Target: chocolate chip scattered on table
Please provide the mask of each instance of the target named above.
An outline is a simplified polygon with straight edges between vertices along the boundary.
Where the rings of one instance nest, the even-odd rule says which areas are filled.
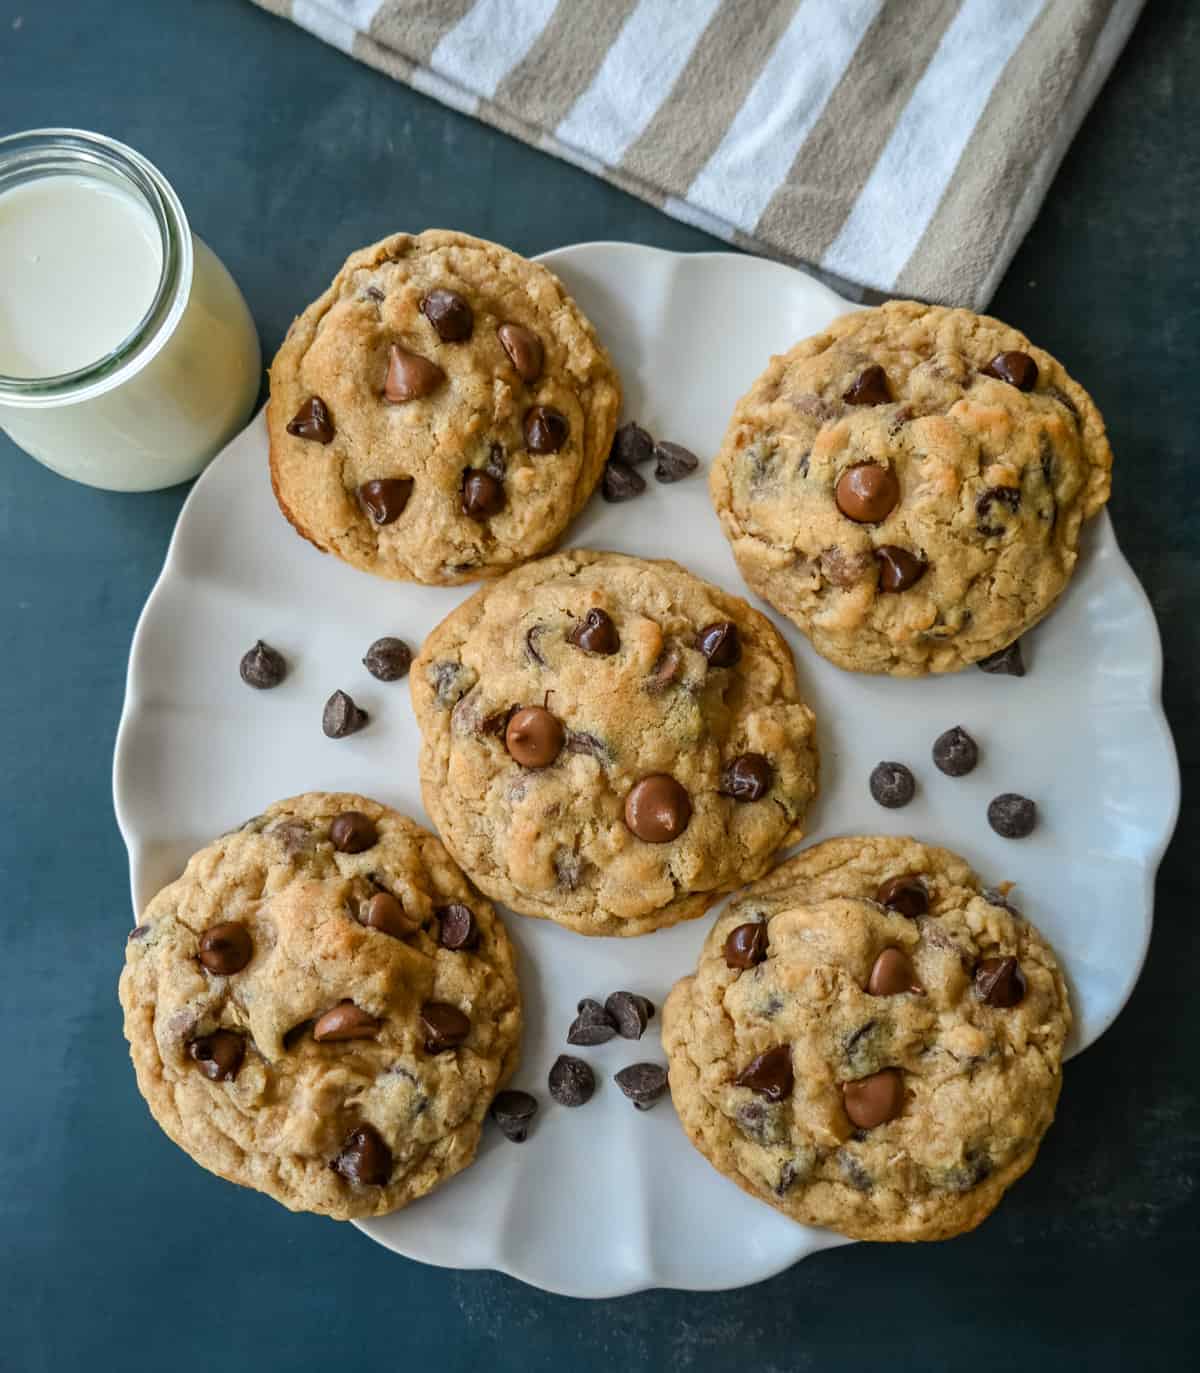
[[[623,1094],[632,1101],[636,1109],[644,1111],[649,1109],[666,1094],[668,1083],[667,1069],[661,1065],[642,1061],[628,1066],[614,1074],[614,1079]]]
[[[248,685],[259,690],[271,689],[282,683],[287,673],[287,664],[281,653],[260,639],[241,658],[239,668],[241,679]]]
[[[872,797],[881,806],[891,809],[902,808],[911,802],[915,795],[916,783],[912,772],[905,764],[894,761],[882,761],[872,770],[869,780],[869,789]]]
[[[950,777],[961,777],[969,774],[977,766],[979,751],[976,742],[961,726],[956,726],[940,734],[932,746],[932,759],[938,770]]]
[[[590,1100],[595,1090],[595,1078],[591,1068],[583,1059],[563,1054],[556,1059],[548,1073],[548,1087],[551,1097],[561,1105],[572,1108],[582,1106]]]
[[[1038,818],[1036,802],[1017,793],[1003,793],[992,800],[987,809],[987,820],[992,829],[1002,837],[1013,839],[1028,837],[1036,827]]]
[[[363,662],[371,676],[382,682],[394,682],[407,676],[412,662],[412,651],[404,640],[393,636],[384,636],[374,641],[367,650]]]
[[[349,694],[339,689],[332,694],[325,703],[322,718],[322,728],[325,735],[332,739],[341,739],[356,733],[365,727],[369,719],[369,713],[358,705]]]

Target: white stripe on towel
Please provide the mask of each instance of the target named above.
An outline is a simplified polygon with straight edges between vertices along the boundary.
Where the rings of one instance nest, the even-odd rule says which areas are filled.
[[[491,99],[504,78],[526,55],[549,21],[556,7],[557,0],[477,0],[476,4],[440,40],[429,58],[430,68],[455,84]]]

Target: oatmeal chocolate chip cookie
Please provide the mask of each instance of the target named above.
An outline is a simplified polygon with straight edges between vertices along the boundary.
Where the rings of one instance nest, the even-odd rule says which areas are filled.
[[[694,577],[678,564],[573,549],[518,569],[462,604],[428,638],[409,676],[422,740],[420,763],[424,802],[451,853],[484,891],[523,914],[548,918],[589,935],[640,934],[700,915],[720,894],[763,872],[776,849],[797,839],[818,779],[813,714],[799,699],[791,653],[771,623],[744,602]]]
[[[513,950],[492,906],[470,887],[436,838],[393,810],[354,794],[310,794],[282,802],[194,855],[183,874],[152,899],[129,942],[119,992],[139,1088],[164,1131],[204,1167],[230,1180],[265,1192],[288,1207],[345,1219],[391,1212],[434,1188],[472,1162],[487,1108],[516,1066],[521,1018]],[[469,907],[478,939],[468,948],[450,948],[439,934],[448,914]]]
[[[1081,521],[1097,513],[1108,499],[1112,458],[1101,416],[1088,394],[1054,358],[999,321],[960,309],[896,302],[845,316],[773,362],[738,404],[710,477],[712,500],[746,582],[809,635],[817,651],[847,670],[910,676],[952,671],[996,653],[1045,615],[1066,585],[1075,566]]]
[[[1061,1084],[1061,1058],[1071,1019],[1065,984],[1050,947],[1032,925],[995,901],[960,857],[911,839],[866,837],[822,842],[779,867],[732,902],[710,931],[695,974],[677,982],[664,1007],[663,1032],[674,1104],[692,1142],[722,1174],[795,1220],[869,1240],[945,1239],[980,1224],[1031,1163],[1053,1115]]]
[[[497,245],[458,233],[432,230],[416,235],[398,234],[352,255],[327,291],[295,321],[272,366],[269,414],[272,483],[282,511],[301,534],[318,547],[378,576],[449,585],[493,576],[554,546],[588,498],[603,472],[621,402],[620,382],[591,325],[550,271]]]

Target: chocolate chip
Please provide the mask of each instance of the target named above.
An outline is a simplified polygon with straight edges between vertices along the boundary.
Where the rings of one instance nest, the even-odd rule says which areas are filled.
[[[720,788],[721,794],[728,796],[739,802],[755,802],[765,796],[770,788],[773,776],[772,767],[764,755],[752,752],[741,755],[732,761],[723,771]]]
[[[969,774],[975,767],[978,761],[978,748],[973,738],[957,725],[938,736],[932,747],[932,760],[940,771],[951,777],[960,777]]]
[[[768,942],[767,926],[765,922],[757,921],[739,925],[730,932],[723,944],[723,955],[727,966],[733,969],[744,970],[760,964],[767,958]]]
[[[606,463],[602,480],[602,495],[604,500],[610,503],[619,503],[630,500],[644,492],[646,488],[645,480],[632,467],[621,461],[611,460]]]
[[[200,938],[198,956],[201,963],[212,973],[223,976],[235,974],[243,969],[249,962],[253,953],[253,944],[249,933],[244,925],[239,922],[227,921],[209,927]]]
[[[434,912],[439,920],[439,944],[444,948],[454,951],[462,951],[472,949],[478,944],[479,930],[472,910],[463,903],[455,902],[439,908]]]
[[[357,732],[365,726],[369,718],[368,712],[360,708],[346,692],[337,689],[328,699],[323,709],[322,728],[325,735],[332,739],[344,738]]]
[[[871,365],[864,370],[843,395],[843,400],[850,405],[876,405],[889,403],[892,399],[885,370],[880,365]]]
[[[638,1040],[642,1037],[653,1009],[646,999],[636,994],[626,991],[617,991],[606,997],[605,1008],[615,1024],[618,1032],[624,1039]]]
[[[374,846],[378,839],[376,824],[364,813],[352,810],[339,813],[330,823],[330,839],[334,847],[340,852],[350,854],[357,854]]]
[[[516,711],[508,722],[505,733],[505,745],[512,758],[522,766],[535,769],[547,767],[556,760],[564,744],[565,732],[562,722],[548,710],[539,706],[529,706]]]
[[[241,678],[247,685],[260,690],[270,689],[280,684],[285,678],[287,669],[285,660],[280,653],[260,639],[241,658],[239,668]]]
[[[585,998],[578,1003],[578,1013],[567,1032],[567,1042],[573,1045],[591,1047],[607,1042],[617,1034],[617,1022],[605,1007],[592,998]]]
[[[483,521],[503,510],[507,501],[503,483],[485,471],[467,468],[463,474],[460,503],[463,513],[474,520]]]
[[[427,1002],[421,1006],[420,1019],[426,1034],[425,1051],[430,1054],[437,1054],[456,1048],[462,1044],[470,1033],[470,1022],[466,1015],[455,1006],[441,1002]]]
[[[326,445],[331,442],[335,435],[335,429],[327,407],[320,397],[313,396],[304,403],[286,427],[288,433],[300,438],[317,442]]]
[[[1078,407],[1068,393],[1056,386],[1051,385],[1046,388],[1046,392],[1066,408],[1077,426],[1080,418]]]
[[[911,771],[901,763],[893,761],[882,761],[870,773],[869,786],[872,797],[880,805],[890,809],[901,808],[911,802],[915,794],[915,779]]]
[[[875,549],[875,557],[879,566],[879,589],[884,592],[897,593],[908,589],[919,581],[928,569],[928,564],[905,548],[895,545],[882,545]]]
[[[847,1182],[857,1190],[864,1193],[870,1192],[873,1187],[873,1182],[870,1174],[858,1159],[846,1150],[841,1148],[838,1152],[838,1163]]]
[[[397,404],[404,403],[429,395],[446,379],[442,368],[430,360],[393,344],[389,353],[389,364],[384,389],[384,398],[388,403]]]
[[[1006,351],[998,354],[981,370],[983,374],[999,379],[1025,392],[1033,390],[1038,378],[1038,366],[1030,355],[1021,351]]]
[[[331,1169],[350,1183],[368,1186],[383,1186],[390,1176],[392,1165],[391,1151],[375,1128],[368,1124],[363,1124],[351,1130],[346,1136],[341,1150],[331,1162]]]
[[[611,617],[603,609],[593,608],[587,612],[585,617],[575,628],[569,636],[572,644],[585,651],[606,656],[616,653],[620,645],[619,634]]]
[[[546,632],[547,627],[543,624],[536,624],[527,631],[525,638],[526,651],[531,659],[540,666],[547,666],[547,661],[537,647],[537,642],[541,635]]]
[[[148,924],[139,924],[132,929],[127,937],[127,941],[140,941],[146,938],[150,932],[152,927]]]
[[[536,405],[527,412],[524,422],[524,430],[526,445],[530,452],[541,454],[556,452],[562,448],[569,436],[569,424],[565,416],[550,406]]]
[[[580,731],[567,731],[565,747],[569,753],[586,755],[594,757],[602,763],[610,763],[612,756],[611,751],[599,738],[592,734]]]
[[[566,1107],[578,1107],[586,1103],[594,1093],[595,1083],[593,1072],[587,1063],[580,1059],[563,1054],[559,1056],[548,1073],[548,1086],[550,1094],[555,1101]]]
[[[313,1038],[318,1042],[336,1042],[373,1037],[377,1034],[382,1022],[361,1009],[351,1000],[344,1000],[318,1017],[313,1026]]]
[[[691,818],[692,806],[688,792],[677,780],[667,774],[653,774],[639,780],[627,794],[624,809],[625,824],[638,838],[648,843],[665,843],[673,840],[683,833]]]
[[[373,479],[359,486],[358,495],[360,502],[374,523],[379,526],[389,525],[398,519],[406,507],[415,483],[411,477],[397,478]]]
[[[741,657],[740,635],[737,626],[731,621],[721,621],[709,624],[699,631],[696,638],[696,646],[713,668],[725,668],[735,666]]]
[[[357,916],[358,921],[364,926],[397,938],[404,938],[414,930],[415,922],[409,920],[399,899],[386,891],[379,891],[360,905]]]
[[[998,1008],[1010,1008],[1020,1003],[1026,992],[1026,983],[1016,958],[1009,956],[984,959],[978,965],[974,974],[976,994],[987,1005]]]
[[[540,339],[534,332],[519,324],[507,322],[498,327],[497,334],[501,344],[520,377],[527,383],[535,382],[541,374],[544,362],[544,350]]]
[[[363,662],[370,674],[378,680],[386,682],[396,681],[406,676],[411,666],[412,653],[408,645],[401,639],[389,636],[378,639],[371,644],[364,658]]]
[[[656,662],[646,683],[647,689],[653,692],[661,691],[672,684],[678,677],[681,667],[681,662],[678,654],[672,649],[666,649]]]
[[[490,1114],[505,1137],[512,1142],[525,1142],[529,1128],[537,1109],[537,1100],[529,1093],[512,1089],[499,1092],[490,1107]]]
[[[848,467],[838,479],[835,489],[835,502],[842,514],[857,523],[879,523],[885,520],[900,500],[899,482],[893,470],[871,462],[864,462]]]
[[[699,458],[684,446],[659,440],[654,446],[654,455],[656,460],[655,473],[656,480],[665,484],[674,483],[686,477],[699,467]]]
[[[212,1081],[235,1081],[244,1060],[245,1052],[245,1038],[240,1034],[223,1029],[190,1041],[188,1046],[191,1057],[196,1061],[205,1075]]]
[[[614,1079],[624,1095],[630,1099],[638,1110],[648,1110],[666,1093],[668,1085],[668,1074],[666,1068],[657,1064],[644,1062],[630,1065],[614,1074]]]
[[[771,1101],[778,1102],[790,1095],[794,1084],[794,1077],[790,1045],[781,1044],[755,1057],[734,1079],[735,1085],[747,1087]]]
[[[382,303],[386,299],[384,291],[373,285],[365,287],[364,295],[368,298],[378,303]]]
[[[899,948],[889,947],[881,951],[872,967],[867,984],[868,993],[875,996],[891,996],[907,992],[920,993],[924,991],[917,981],[912,963],[908,955]]]
[[[886,1068],[869,1076],[843,1084],[843,1100],[846,1113],[852,1123],[864,1129],[872,1129],[897,1117],[903,1109],[904,1099],[903,1079],[900,1071],[894,1068]]]
[[[1004,793],[991,800],[987,810],[988,823],[997,834],[1007,838],[1025,838],[1035,829],[1037,818],[1036,804],[1030,799],[1014,793]]]
[[[1002,522],[996,523],[996,513],[1000,510],[1006,509],[1014,515],[1020,506],[1020,491],[1012,487],[993,487],[983,492],[976,502],[977,532],[984,537],[998,537],[1006,533],[1007,525]]]
[[[433,327],[442,342],[460,342],[469,338],[472,332],[474,319],[472,308],[466,299],[457,292],[441,287],[428,293],[420,302],[419,309]]]
[[[618,428],[615,434],[609,456],[611,460],[634,466],[648,461],[655,453],[655,444],[651,434],[634,422],[630,421]]]
[[[907,874],[892,877],[881,883],[875,895],[876,902],[910,919],[915,919],[929,911],[929,895],[926,885],[919,876]]]
[[[1024,677],[1026,671],[1020,641],[1016,640],[1004,648],[979,660],[976,665],[981,670],[990,674]]]

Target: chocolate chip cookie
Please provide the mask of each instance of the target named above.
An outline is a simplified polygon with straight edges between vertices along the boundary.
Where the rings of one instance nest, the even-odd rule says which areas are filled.
[[[1109,495],[1112,458],[1101,416],[1088,394],[1055,359],[1000,321],[961,309],[893,302],[843,317],[772,362],[737,407],[711,474],[711,497],[743,575],[751,586],[806,633],[820,653],[847,670],[909,676],[953,671],[1000,651],[1046,614],[1066,585],[1075,566],[1081,522],[1101,510]]]
[[[1053,1117],[1061,1083],[1061,1058],[1071,1019],[1065,982],[1045,939],[995,892],[985,892],[964,860],[908,838],[833,839],[803,852],[742,893],[717,920],[702,950],[697,972],[675,984],[663,1011],[673,1101],[691,1141],[722,1174],[796,1220],[868,1240],[940,1240],[977,1226],[1030,1165]]]
[[[520,568],[463,603],[429,636],[410,674],[415,710],[422,733],[420,763],[424,802],[450,851],[482,890],[522,913],[552,919],[585,934],[634,936],[698,915],[721,893],[764,871],[776,849],[797,839],[818,779],[813,714],[799,698],[791,653],[771,623],[748,606],[668,561],[652,562],[612,553],[571,550]]]
[[[433,584],[453,584],[493,576],[554,546],[602,476],[621,402],[620,382],[591,325],[551,271],[495,244],[453,232],[431,230],[417,235],[398,234],[353,254],[325,293],[294,322],[272,366],[268,418],[273,486],[282,511],[299,532],[318,547],[376,575]]]
[[[289,1208],[345,1219],[391,1212],[434,1188],[472,1162],[488,1104],[516,1067],[521,1016],[513,949],[492,907],[465,880],[436,838],[393,810],[355,794],[310,794],[282,802],[195,854],[181,877],[157,894],[129,938],[120,994],[138,1085],[159,1125],[194,1159],[223,1178],[264,1191]]]

